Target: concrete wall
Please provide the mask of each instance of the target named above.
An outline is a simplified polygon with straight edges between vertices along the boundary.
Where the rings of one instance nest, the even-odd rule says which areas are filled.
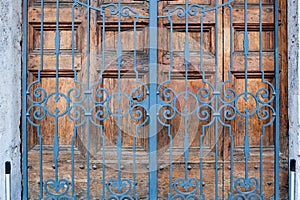
[[[296,170],[297,174],[296,181],[296,195],[295,199],[299,199],[300,197],[300,147],[299,149],[300,141],[300,108],[299,104],[300,100],[300,84],[299,80],[300,74],[299,63],[299,50],[300,52],[299,43],[299,18],[300,20],[299,11],[300,6],[298,0],[288,0],[288,79],[289,85],[288,89],[289,93],[289,102],[288,106],[289,118],[289,157],[296,160]]]
[[[12,200],[18,200],[21,196],[21,164],[20,141],[20,134],[21,100],[21,60],[22,54],[21,50],[22,28],[22,0],[0,0],[0,200],[5,200],[5,161],[12,161]]]

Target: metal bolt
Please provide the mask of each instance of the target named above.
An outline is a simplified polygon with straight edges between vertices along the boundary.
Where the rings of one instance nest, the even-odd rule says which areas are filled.
[[[257,170],[259,168],[258,165],[255,165],[254,168],[255,169]]]
[[[82,163],[79,167],[80,169],[84,169],[85,168],[83,164]]]
[[[120,167],[121,170],[124,170],[124,166],[122,164]]]
[[[227,169],[230,170],[231,170],[231,166],[228,166]]]
[[[163,170],[164,168],[163,164],[162,166],[161,164],[159,167],[160,170]]]
[[[267,184],[268,186],[269,184],[269,186],[273,184],[273,182],[272,181],[268,181]]]
[[[206,183],[204,182],[202,182],[202,186],[205,187]]]
[[[192,166],[190,165],[188,165],[187,169],[190,170],[192,169]]]
[[[97,169],[97,165],[95,163],[93,166],[92,164],[92,169],[95,170]]]
[[[56,168],[54,163],[52,166],[53,170],[54,169]]]

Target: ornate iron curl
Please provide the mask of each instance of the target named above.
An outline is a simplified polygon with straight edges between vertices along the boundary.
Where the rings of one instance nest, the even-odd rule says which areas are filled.
[[[101,127],[103,125],[100,123],[96,121],[103,121],[108,118],[109,114],[108,108],[105,105],[99,104],[94,106],[90,109],[90,113],[86,113],[90,115],[91,115],[90,120],[92,123],[93,124],[97,127]]]
[[[208,104],[212,103],[215,98],[214,97],[211,92],[208,88],[204,88],[202,87],[196,92],[196,96],[199,103],[200,101],[200,104]],[[211,84],[208,84],[212,90],[214,89],[209,85]],[[207,101],[201,100],[203,99],[208,99]],[[210,95],[211,97],[209,100]]]
[[[102,104],[108,101],[109,95],[109,93],[107,89],[103,88],[98,88],[94,91],[96,92],[92,92],[95,90],[92,90],[91,100],[96,104]],[[103,99],[101,100],[95,100],[97,99]]]
[[[86,119],[84,116],[85,111],[86,112],[84,107],[82,105],[78,104],[72,106],[70,106],[68,114],[69,119],[73,120],[71,121],[76,121],[76,125],[79,126],[83,125],[85,123]],[[81,119],[82,119],[81,122],[77,122]]]
[[[219,109],[219,111],[221,114],[223,110],[223,115],[224,119],[230,121],[235,119],[237,111],[237,108],[231,104],[226,104],[222,105]],[[224,121],[223,123],[225,124]]]
[[[275,110],[271,105],[267,104],[263,105],[262,105],[258,107],[257,111],[257,115],[260,120],[265,121],[269,119],[269,122],[273,122],[274,120],[274,118],[276,114]],[[270,113],[272,112],[273,114],[271,115]],[[269,124],[268,122],[267,124]],[[270,117],[271,116],[273,117]]]
[[[27,93],[27,97],[28,95],[27,99],[32,103],[36,104],[40,104],[44,103],[47,99],[47,93],[45,89],[41,87],[38,87],[34,89],[33,93],[33,97],[38,99],[41,98],[40,100],[32,100],[34,99],[30,97],[30,92],[28,92]],[[29,89],[26,91],[30,91],[29,90],[32,85],[28,88]]]
[[[274,101],[275,97],[273,94],[270,98],[270,93],[268,89],[266,88],[260,88],[257,92],[255,96],[259,103],[264,104],[269,104]]]
[[[121,9],[121,13],[120,11],[121,16],[126,17],[128,17],[130,14],[130,12],[134,14],[136,16],[138,16],[138,12],[137,12],[130,7],[128,6],[123,6]]]
[[[58,180],[57,181],[53,179],[49,179],[45,181],[44,186],[45,192],[51,196],[49,197],[61,197],[68,193],[70,186],[69,181],[66,179],[62,178]],[[53,190],[56,192],[54,193],[49,190]],[[64,189],[64,190],[61,189],[65,188]],[[63,191],[60,191],[61,190]]]
[[[141,101],[145,100],[146,96],[145,92],[141,89],[143,88],[137,87],[133,88],[130,92],[130,96],[132,98],[130,99],[132,103],[137,103],[138,105]],[[140,82],[138,83],[141,83],[142,87],[146,89],[146,93],[148,93],[148,86],[147,88],[146,84]]]
[[[126,93],[122,92],[115,92],[111,94],[108,99],[108,104],[107,106],[109,110],[109,112],[112,116],[117,117],[122,117],[126,116],[129,112],[129,109],[126,110],[121,113],[121,112],[119,109],[117,112],[113,112],[111,108],[111,106],[110,108],[112,102],[110,101],[114,98],[113,97],[117,98],[121,97],[119,98],[123,97],[121,96],[125,97],[128,103],[127,105],[130,105],[130,100],[131,98]],[[120,99],[117,101],[121,101],[124,105],[124,102]]]
[[[48,114],[53,117],[60,117],[64,115],[69,111],[70,99],[69,100],[68,96],[61,92],[54,92],[50,94],[49,95],[45,103],[46,106],[47,104],[47,103],[51,97],[55,97],[54,98],[57,103],[60,98],[59,96],[63,97],[66,101],[66,106],[65,110],[61,111],[56,107],[55,112],[56,113],[53,113],[48,110]],[[57,113],[61,112],[60,113],[60,114]]]
[[[232,88],[225,88],[227,89],[223,90],[223,96],[220,96],[220,100],[223,104],[234,103],[234,102],[236,98],[236,91]]]
[[[170,120],[174,118],[176,114],[176,110],[174,106],[170,104],[166,104],[162,106],[161,106],[158,111],[159,114],[161,110],[164,111],[162,113],[163,118],[166,120]],[[158,121],[163,125],[169,125],[165,123],[164,120],[159,117],[158,116]],[[163,109],[164,107],[164,110],[162,110]]]
[[[75,88],[71,88],[68,92],[67,95],[70,100],[70,102],[75,103],[83,103],[85,101],[86,97],[86,95],[82,95],[82,93],[80,89],[76,87]],[[81,82],[79,85],[82,87],[82,86]],[[80,99],[79,98],[82,96],[82,98]],[[80,100],[76,100],[77,99],[78,99]]]
[[[146,115],[146,116],[144,120],[139,123],[139,126],[144,126],[142,125],[146,124],[149,119],[148,112],[147,114],[147,110],[144,106],[140,105],[135,105],[131,107],[129,111],[130,115],[130,117],[134,120],[138,121],[142,119],[143,119],[145,113]],[[140,110],[138,109],[142,109],[146,112],[144,113]]]
[[[193,178],[184,179],[186,178],[177,178],[173,183],[175,191],[179,194],[187,196],[195,193],[198,189],[199,182],[196,178],[192,177]],[[185,191],[183,191],[177,186],[183,187]],[[187,191],[190,189],[191,189],[191,191]]]
[[[170,199],[175,200],[201,200],[201,198],[194,194],[187,195],[187,196],[181,194],[177,194],[175,195]]]
[[[176,96],[176,92],[174,91],[175,90],[169,87],[163,87],[163,85],[159,85],[158,90],[159,92],[161,88],[163,88],[162,93],[158,93],[161,94],[162,94],[161,97],[162,100],[167,103],[171,103],[175,101],[177,97]]]
[[[109,4],[104,4],[100,6],[100,10],[102,15],[104,15],[104,10],[107,8],[109,8],[109,12],[111,15],[115,15],[119,13],[120,12],[119,8],[120,9],[117,4],[111,3]]]
[[[203,13],[201,12],[203,9],[204,11],[206,7],[202,5],[196,4],[191,4],[190,6],[189,4],[188,12],[190,16],[195,16],[197,13],[197,9],[198,9],[201,11],[198,13]]]
[[[48,110],[47,112],[47,108],[48,107],[37,104],[33,104],[35,105],[30,106],[27,111],[27,116],[28,116],[27,118],[30,123],[30,124],[35,125],[39,125],[35,123],[32,121],[34,120],[40,121],[42,120],[46,117]],[[33,110],[33,115],[30,115],[31,110]],[[33,120],[32,119],[31,121],[30,116],[33,116]]]
[[[179,6],[175,7],[175,8],[168,11],[168,16],[171,17],[173,13],[177,12],[177,16],[180,18],[183,18],[186,14],[186,9],[182,6]]]
[[[196,115],[199,120],[201,121],[205,121],[209,119],[210,116],[211,118],[211,114],[208,111],[207,109],[211,110],[211,113],[215,113],[215,109],[213,108],[214,107],[208,104],[203,104],[201,105],[197,108],[197,110]],[[205,110],[202,110],[203,109]]]
[[[234,182],[234,187],[236,191],[240,194],[248,194],[255,193],[257,191],[258,187],[258,182],[257,178],[253,177],[248,178],[246,179],[243,177],[238,177]],[[238,187],[241,187],[245,189],[247,191],[243,191]],[[255,187],[252,189],[250,189],[250,187]]]
[[[117,195],[111,195],[105,199],[108,200],[134,200],[134,198],[128,195],[119,196]]]
[[[110,178],[106,183],[106,187],[108,192],[112,195],[116,197],[125,196],[127,196],[130,192],[132,189],[132,185],[131,181],[127,178],[120,179],[114,178]],[[119,192],[114,192],[113,189],[114,188]],[[122,193],[122,190],[126,190],[124,191]]]
[[[180,93],[176,96],[176,99],[174,99],[174,107],[176,111],[180,116],[185,117],[193,115],[197,110],[198,105],[197,96],[191,92],[188,91],[184,91]],[[183,97],[186,102],[190,95],[190,97],[192,97],[195,101],[195,108],[193,110],[189,111],[186,109],[184,109],[184,112],[181,111],[177,109],[177,100],[178,100],[180,96],[185,96]]]
[[[240,98],[245,98],[245,95],[249,100],[249,97],[253,98],[255,102],[255,106],[253,111],[251,113],[247,112],[250,110],[247,108],[243,111],[246,111],[247,110],[246,114],[242,113],[244,112],[238,109],[236,109],[238,114],[243,117],[247,117],[246,116],[250,117],[254,115],[255,114],[256,114],[258,107],[258,101],[256,97],[255,97],[253,93],[247,92],[244,92],[240,93],[240,94],[236,96],[235,101],[235,105],[237,105],[237,101],[238,102]]]
[[[245,194],[237,194],[233,196],[232,199],[233,200],[263,200],[263,199],[260,195],[256,194],[247,194],[249,195]],[[271,198],[269,199],[271,200]]]

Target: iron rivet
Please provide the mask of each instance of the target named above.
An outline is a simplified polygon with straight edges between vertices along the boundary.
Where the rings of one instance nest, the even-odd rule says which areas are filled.
[[[84,169],[84,165],[82,163],[79,167],[80,169]]]
[[[135,184],[136,185],[138,185],[137,181]]]
[[[230,170],[231,170],[231,166],[228,166],[227,169]]]
[[[272,181],[268,181],[267,184],[267,185],[271,186],[269,185],[272,185],[273,182]]]
[[[149,165],[148,164],[146,168],[149,169]]]
[[[92,167],[93,170],[96,170],[97,169],[97,165],[95,163]]]
[[[205,182],[202,182],[202,186],[205,187],[206,183],[205,185]]]
[[[54,164],[53,163],[52,167],[54,170],[56,168]]]
[[[187,169],[190,170],[192,169],[192,166],[190,165],[188,165]]]
[[[256,164],[254,167],[254,169],[258,169],[259,168]]]
[[[27,166],[27,169],[30,169],[28,170],[32,169],[32,166]]]
[[[122,164],[120,167],[121,170],[124,170],[124,166]]]
[[[163,164],[162,166],[161,164],[159,167],[160,170],[163,170],[164,168]]]

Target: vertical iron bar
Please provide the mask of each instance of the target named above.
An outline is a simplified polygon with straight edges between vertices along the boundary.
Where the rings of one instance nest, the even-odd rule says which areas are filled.
[[[157,67],[157,13],[157,4],[158,6],[157,0],[149,0],[149,90],[150,94],[149,99],[150,116],[149,131],[149,199],[157,199],[157,142],[157,138],[156,134],[157,128],[157,110],[156,106],[157,98]]]
[[[215,41],[216,45],[215,52],[215,68],[216,74],[215,79],[216,77],[215,84],[215,92],[214,90],[215,96],[215,108],[214,108],[216,111],[220,109],[218,107],[219,89],[219,65],[219,58],[218,54],[219,52],[219,48],[218,44],[219,38],[218,30],[219,26],[219,20],[218,16],[219,14],[217,6],[218,6],[219,2],[219,0],[216,0],[215,20]],[[219,168],[218,163],[219,157],[219,153],[218,142],[219,144],[218,137],[219,133],[218,120],[215,120],[215,141],[216,145],[215,152],[215,198],[216,200],[219,199],[218,196],[218,189],[219,181],[218,172]]]
[[[263,47],[262,22],[262,0],[260,0],[259,3],[259,65],[262,76],[262,82],[265,82],[264,78],[263,61],[263,54],[262,56],[263,51]],[[264,127],[262,130],[262,134],[260,138],[260,164],[259,162],[260,168],[260,193],[262,197],[264,197],[263,188],[263,143],[264,131]]]
[[[59,99],[59,65],[60,45],[60,39],[59,20],[59,0],[56,0],[56,21],[55,40],[55,56],[56,60],[55,64],[56,68],[55,79],[56,81],[55,97],[56,103]],[[54,145],[53,150],[54,158],[53,158],[55,170],[55,182],[57,188],[58,186],[58,164],[59,144],[58,126],[59,122],[58,123],[59,115],[59,110],[57,106],[55,109],[55,126]]]
[[[136,142],[138,134],[138,128],[136,124],[135,134],[133,138],[133,194],[136,199],[138,199],[138,196],[136,192],[136,182],[137,184],[136,177]],[[137,17],[134,21],[134,36],[133,40],[134,46],[134,58],[133,62],[135,74],[136,82],[139,82],[138,78],[137,63],[136,61],[137,53],[136,49],[137,45],[136,38],[137,34],[136,33],[136,24],[138,20],[138,18]]]
[[[74,82],[77,83],[77,73],[75,67],[75,8],[77,4],[75,1],[72,6],[72,68],[74,75]],[[71,154],[72,160],[72,165],[71,169],[72,177],[72,196],[75,200],[76,199],[75,188],[75,151],[74,147],[75,143],[75,140],[77,136],[77,125],[74,125],[74,130],[73,130]]]
[[[184,54],[185,74],[185,96],[184,98],[186,102],[188,99],[188,72],[190,51],[189,46],[189,39],[188,35],[189,25],[188,27],[189,14],[188,10],[189,8],[188,4],[189,2],[190,1],[186,0],[185,15],[185,37],[184,50]],[[188,123],[187,116],[184,116],[184,149],[185,169],[185,180],[188,180],[188,159],[189,154],[188,133]],[[186,105],[184,107],[184,114],[186,114],[188,113],[188,109]]]
[[[275,12],[275,18],[274,16],[275,24],[275,31],[274,36],[275,42],[274,40],[275,48],[275,60],[274,58],[275,64],[275,73],[276,101],[275,100],[276,108],[276,112],[275,139],[275,167],[274,171],[275,179],[275,189],[274,187],[275,193],[275,199],[279,199],[279,150],[280,146],[279,139],[279,127],[280,121],[279,116],[279,106],[280,108],[279,99],[280,86],[279,83],[280,83],[279,76],[279,49],[278,51],[279,45],[279,40],[278,42],[279,37],[278,33],[279,29],[279,23],[278,25],[279,15],[279,1],[275,0]]]
[[[38,81],[40,81],[40,73],[43,69],[43,64],[44,46],[44,36],[43,38],[44,30],[44,0],[41,0],[41,4],[40,9],[41,7],[40,20],[41,20],[40,25],[40,46],[40,68],[38,72]],[[40,164],[39,170],[40,176],[39,184],[40,190],[39,199],[42,199],[43,195],[43,150],[42,145],[43,147],[43,142],[42,137],[40,133],[40,124],[38,127],[38,133],[40,148],[40,156],[39,154]]]
[[[244,0],[244,44],[243,43],[244,49],[244,55],[245,81],[245,94],[244,99],[247,103],[248,101],[248,50],[249,46],[248,33],[248,0]],[[249,110],[246,104],[245,112],[245,116],[246,120],[245,125],[244,147],[245,170],[245,181],[248,181],[248,168],[249,154],[250,156],[249,150],[250,152],[249,143],[249,134],[248,130],[249,128],[248,124],[249,120]]]
[[[121,74],[122,54],[122,50],[121,31],[121,11],[122,13],[121,6],[121,0],[118,0],[118,33],[117,54],[118,75],[118,85],[117,90],[118,88],[117,95],[118,99],[117,120],[118,125],[117,134],[117,149],[118,171],[118,187],[121,188],[121,169],[122,149],[122,144],[121,125],[121,79]]]
[[[101,7],[102,25],[102,63],[100,75],[99,80],[100,80],[100,84],[102,84],[103,78],[102,76],[105,68],[105,32],[105,20],[106,22],[105,16],[103,13],[103,11]],[[103,134],[103,127],[101,124],[101,132],[100,136],[102,140],[101,139],[102,143],[102,189],[101,200],[103,200],[105,197],[105,138]]]
[[[90,68],[90,0],[87,0],[87,47],[86,51],[87,57],[86,66],[87,64],[87,89],[89,97],[87,99],[87,107],[86,109],[89,113],[90,111]],[[90,124],[91,116],[88,116],[87,125],[86,126],[87,132],[86,130],[87,142],[86,162],[87,166],[86,168],[87,178],[87,198],[90,199]]]
[[[55,39],[55,49],[56,65],[56,72],[55,76],[56,80],[56,100],[58,99],[59,91],[58,83],[59,81],[59,63],[60,47],[60,38],[59,21],[59,3],[60,5],[59,0],[56,0],[56,22]]]
[[[230,124],[230,129],[229,134],[231,139],[230,140],[230,177],[230,196],[229,196],[230,198],[233,192],[233,183],[234,175],[233,177],[234,167],[234,143],[232,134],[231,130],[231,126]],[[233,66],[233,29],[233,9],[231,5],[229,3],[230,15],[230,69],[228,73],[228,79],[230,83],[231,81],[231,73]]]
[[[72,180],[72,196],[75,200],[76,199],[75,192],[75,156],[74,147],[77,130],[77,126],[75,125],[74,124],[73,137],[72,135],[71,152],[71,156],[72,164],[71,168]],[[76,78],[75,61],[75,20],[75,9],[76,3],[74,2],[72,6],[72,43],[72,68],[74,75],[74,82],[76,82],[77,76]]]
[[[169,173],[169,192],[168,199],[171,199],[173,188],[172,186],[173,182],[173,164],[172,166],[173,160],[173,154],[172,156],[173,150],[173,137],[171,133],[170,126],[170,124],[169,123],[167,127],[168,129],[168,135],[170,139],[169,148],[169,164],[170,168]],[[170,40],[169,38],[170,63],[168,77],[169,82],[171,79],[171,74],[173,67],[173,22],[170,15],[167,17],[169,18],[170,26]]]
[[[26,114],[27,110],[27,32],[28,16],[28,12],[27,8],[28,8],[27,0],[24,0],[23,3],[23,54],[22,85],[22,136],[22,144],[23,150],[22,154],[23,160],[22,159],[23,165],[23,199],[28,199],[28,179],[27,168],[28,164],[27,158],[28,160],[27,149],[27,118]]]

